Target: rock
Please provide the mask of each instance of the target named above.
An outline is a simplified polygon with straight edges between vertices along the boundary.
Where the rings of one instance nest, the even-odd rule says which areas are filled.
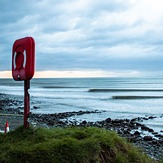
[[[163,146],[163,140],[158,140],[159,144],[162,144]]]
[[[137,118],[138,122],[143,122],[142,118],[140,117]]]
[[[127,128],[127,130],[125,130],[124,129],[123,134],[130,134],[130,132]]]
[[[141,129],[145,131],[149,131],[149,128],[145,125],[141,125]]]
[[[129,123],[131,121],[129,119],[125,119],[126,123]]]
[[[151,117],[147,117],[150,119],[158,118],[155,116],[149,116]]]
[[[123,120],[119,119],[114,119],[116,120],[112,120],[112,123],[117,123],[115,124],[120,123],[122,124]]]
[[[145,117],[141,119],[145,120],[149,120],[148,119],[147,117]]]
[[[155,145],[160,146],[160,145],[159,141],[155,140],[154,139],[151,143]]]
[[[87,121],[83,120],[85,121],[81,121],[83,122],[80,124],[85,125],[87,124]]]
[[[34,106],[33,105],[33,109],[38,109],[40,107]]]
[[[151,141],[153,139],[152,136],[144,136],[143,140],[144,138],[144,141]]]
[[[152,132],[152,134],[157,135],[158,135],[158,132]]]
[[[135,119],[131,119],[131,122],[136,122],[137,120],[137,118],[133,118]]]
[[[155,137],[159,137],[157,138],[162,139],[163,137],[163,135],[159,134],[156,134]]]
[[[108,123],[110,123],[112,121],[111,118],[107,118],[105,121]]]
[[[154,130],[150,128],[147,130],[152,133],[153,131],[154,133]]]
[[[137,136],[141,135],[140,134],[140,132],[139,131],[135,131],[134,135]]]
[[[48,121],[47,125],[52,126],[54,125],[54,121]]]

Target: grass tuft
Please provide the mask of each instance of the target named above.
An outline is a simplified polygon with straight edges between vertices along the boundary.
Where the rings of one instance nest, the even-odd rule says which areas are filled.
[[[24,129],[23,127],[19,127],[14,131],[7,133],[6,135],[0,134],[0,158],[1,162],[24,162],[28,163],[35,162],[44,162],[67,163],[94,163],[92,162],[101,163],[131,163],[147,163],[145,162],[151,163],[155,161],[149,158],[138,149],[127,143],[125,139],[121,138],[114,132],[102,129],[91,127],[85,128],[87,127],[59,128],[52,129],[38,128],[36,129],[32,127],[28,129]]]

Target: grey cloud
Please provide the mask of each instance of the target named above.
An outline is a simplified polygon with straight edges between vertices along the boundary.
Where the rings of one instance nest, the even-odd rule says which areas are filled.
[[[71,1],[67,0],[59,1],[60,0],[22,1],[2,0],[0,3],[0,28],[1,32],[0,39],[0,53],[1,51],[0,61],[1,65],[0,70],[10,70],[11,64],[11,50],[14,40],[26,36],[33,36],[36,41],[36,52],[37,70],[44,70],[91,69],[111,70],[116,69],[128,69],[139,70],[143,69],[148,70],[154,70],[161,69],[161,63],[163,59],[162,49],[163,37],[163,30],[161,27],[155,28],[145,22],[143,18],[139,17],[134,21],[126,20],[122,15],[126,16],[126,12],[132,8],[131,4],[124,1],[114,0],[106,0],[102,1],[96,0],[91,0],[85,1],[89,4],[81,4],[81,9],[78,3],[79,2],[83,3],[84,1],[76,0]],[[74,8],[74,3],[77,8]]]

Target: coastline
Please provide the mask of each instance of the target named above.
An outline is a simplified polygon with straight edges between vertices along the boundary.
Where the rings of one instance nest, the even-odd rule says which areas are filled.
[[[128,119],[111,119],[109,116],[107,119],[100,121],[94,122],[88,121],[84,121],[80,122],[74,119],[73,120],[70,118],[76,115],[91,114],[98,114],[101,112],[97,110],[94,111],[88,111],[68,112],[52,114],[31,114],[29,120],[30,124],[31,124],[37,127],[44,127],[48,128],[57,127],[65,127],[78,126],[82,127],[89,126],[93,126],[103,128],[105,128],[109,130],[113,130],[120,136],[125,138],[129,141],[133,143],[140,148],[151,157],[157,160],[161,158],[162,153],[163,149],[163,135],[159,134],[152,129],[141,123],[143,121],[148,121],[146,120],[157,118],[152,116],[148,117],[138,117],[130,120]],[[19,126],[23,125],[23,114],[22,109],[23,109],[22,105],[23,103],[22,99],[18,96],[9,95],[5,94],[0,94],[0,130],[3,130],[5,126],[5,122],[9,120],[9,124],[10,130],[13,130]]]

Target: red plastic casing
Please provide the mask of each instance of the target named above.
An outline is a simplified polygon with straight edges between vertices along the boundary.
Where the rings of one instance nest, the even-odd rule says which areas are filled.
[[[26,38],[22,38],[15,41],[13,45],[12,52],[12,75],[14,80],[28,80],[32,79],[33,76],[35,71],[35,42],[33,38],[31,37],[24,37]]]

